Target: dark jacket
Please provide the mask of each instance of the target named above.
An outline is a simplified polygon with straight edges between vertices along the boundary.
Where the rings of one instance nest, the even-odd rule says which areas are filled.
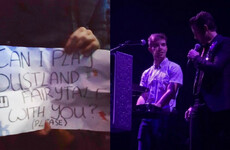
[[[204,71],[204,76],[202,81],[201,92],[201,98],[206,102],[208,107],[213,111],[218,111],[230,109],[230,38],[224,37],[220,35],[218,35],[213,39],[212,43],[217,42],[217,43],[212,51],[210,51],[210,58],[211,59],[207,60],[198,56],[194,59],[195,66],[196,64],[200,70]]]
[[[71,34],[76,29],[81,26],[91,29],[96,36],[99,40],[101,44],[102,48],[109,44],[108,37],[108,33],[106,25],[106,17],[105,0],[5,0],[0,2],[1,7],[0,16],[0,45],[25,46],[48,47],[64,47],[67,40]]]

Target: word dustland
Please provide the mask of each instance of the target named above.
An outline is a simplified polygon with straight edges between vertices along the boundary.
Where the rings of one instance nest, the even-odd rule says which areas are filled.
[[[0,73],[0,79],[3,84],[1,85],[0,86],[0,92],[3,92],[9,90],[9,89],[14,91],[23,90],[28,90],[29,88],[36,87],[42,87],[50,85],[67,84],[72,84],[77,83],[80,77],[79,73],[76,71],[67,71],[65,72],[51,72],[50,74],[43,72],[27,72],[23,74],[20,73],[12,75],[12,74],[7,75],[5,74]]]

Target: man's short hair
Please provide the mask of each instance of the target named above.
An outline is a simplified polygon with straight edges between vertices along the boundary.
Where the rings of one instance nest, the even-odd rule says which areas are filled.
[[[151,34],[148,39],[148,41],[157,42],[155,41],[161,40],[165,40],[167,43],[167,38],[165,34],[163,33],[153,33],[155,34]]]
[[[213,17],[209,12],[202,11],[200,12],[195,16],[191,17],[189,21],[190,26],[194,26],[199,30],[202,32],[204,32],[204,25],[207,25],[209,30],[214,31],[216,31],[217,27],[216,26],[215,21]]]

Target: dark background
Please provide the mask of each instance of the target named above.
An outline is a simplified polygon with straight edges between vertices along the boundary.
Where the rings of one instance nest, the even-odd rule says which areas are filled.
[[[137,0],[113,0],[111,3],[111,48],[114,48],[128,40],[136,40],[145,39],[146,41],[151,33],[158,33],[160,32],[165,33],[168,38],[168,48],[167,57],[181,66],[184,76],[184,84],[180,91],[177,100],[177,106],[178,114],[175,120],[178,123],[172,128],[175,128],[175,133],[171,136],[175,136],[176,140],[174,141],[175,145],[182,145],[175,148],[171,147],[171,149],[183,150],[188,148],[187,141],[188,143],[188,124],[183,118],[185,110],[190,106],[192,102],[191,95],[194,71],[187,68],[187,54],[190,49],[193,48],[196,42],[193,38],[193,35],[188,24],[189,19],[202,10],[210,12],[216,20],[217,28],[218,33],[226,36],[230,36],[230,2],[226,0],[211,1],[209,0]],[[139,84],[141,75],[144,70],[150,67],[153,63],[152,55],[147,51],[147,44],[143,46],[122,47],[119,51],[129,54],[133,56],[133,84]],[[111,133],[111,150],[125,149],[128,150],[137,150],[137,145],[136,136],[139,124],[138,119],[133,118],[133,127],[132,131],[121,132],[117,133]]]

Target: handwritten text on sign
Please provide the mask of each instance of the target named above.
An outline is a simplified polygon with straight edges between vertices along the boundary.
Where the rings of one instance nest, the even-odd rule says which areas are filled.
[[[102,50],[98,50],[88,57],[84,57],[76,53],[69,55],[65,54],[62,48],[34,48],[22,47],[0,46],[0,117],[0,136],[32,131],[42,129],[45,121],[49,123],[52,128],[67,129],[81,129],[101,131],[109,131],[110,124],[109,109],[110,79],[110,56],[108,51]]]

